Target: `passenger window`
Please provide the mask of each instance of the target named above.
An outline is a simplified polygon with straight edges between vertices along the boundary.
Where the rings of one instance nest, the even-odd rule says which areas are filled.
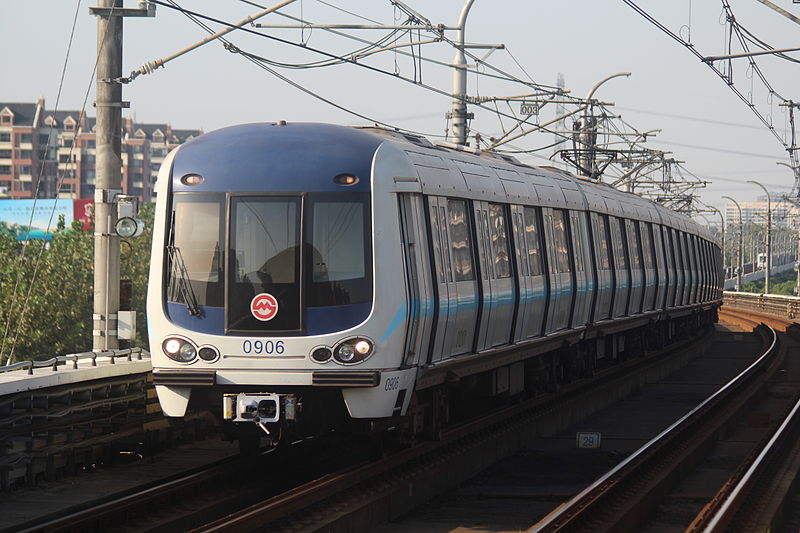
[[[616,229],[615,234],[613,237],[614,243],[616,269],[628,269],[628,262],[625,250],[625,246],[623,241],[625,232],[624,231],[624,221],[621,219],[614,219],[612,227]]]
[[[491,231],[492,248],[494,255],[495,274],[498,279],[507,278],[511,277],[511,272],[509,246],[506,228],[506,224],[502,205],[498,204],[489,204],[489,212]]]
[[[633,269],[640,270],[641,268],[641,252],[642,248],[639,233],[636,228],[637,222],[628,220],[626,221],[626,225],[628,236],[629,249],[631,261],[631,265]]]
[[[514,234],[516,237],[517,246],[516,247],[520,269],[520,276],[531,276],[527,254],[527,246],[525,242],[525,228],[522,213],[518,212],[513,214],[514,230]]]
[[[489,258],[491,252],[489,240],[489,228],[487,212],[485,210],[481,210],[480,212],[481,238],[483,242],[483,250],[482,263],[484,276],[483,277],[488,280],[492,277],[492,263]]]
[[[650,224],[645,222],[640,222],[639,225],[641,231],[644,266],[647,269],[654,269],[653,254],[653,248],[652,244]]]
[[[557,272],[562,273],[569,272],[570,270],[568,245],[564,215],[562,211],[558,210],[553,210],[553,222],[556,258],[557,268]]]
[[[453,271],[450,256],[450,252],[448,248],[447,221],[444,206],[440,206],[438,210],[439,214],[439,225],[441,229],[442,248],[444,261],[443,267],[445,270],[449,282],[453,282]]]
[[[598,259],[599,269],[604,270],[610,270],[610,264],[607,227],[605,217],[601,215],[595,219],[595,237],[598,242]]]
[[[573,250],[575,261],[575,267],[577,272],[584,272],[584,258],[582,242],[582,230],[578,216],[570,216],[571,224],[571,231]]]
[[[430,218],[431,228],[431,239],[434,250],[434,261],[436,265],[437,280],[441,283],[445,280],[443,270],[443,258],[441,240],[441,233],[436,206],[431,206],[431,214]]]
[[[540,234],[536,207],[524,207],[525,238],[527,247],[527,256],[530,269],[531,275],[538,276],[543,273],[542,261],[540,245]]]
[[[451,243],[453,260],[455,268],[455,281],[470,281],[475,279],[472,258],[470,235],[467,215],[466,202],[462,200],[448,200],[450,239]]]

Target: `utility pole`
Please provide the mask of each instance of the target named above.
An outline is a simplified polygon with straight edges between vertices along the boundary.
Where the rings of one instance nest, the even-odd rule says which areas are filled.
[[[116,219],[115,200],[121,193],[121,179],[122,107],[129,107],[129,102],[122,102],[122,64],[123,16],[155,16],[155,6],[143,1],[139,2],[138,8],[124,9],[122,0],[98,0],[98,7],[89,9],[97,18],[97,44],[96,119],[96,161],[94,259],[93,351],[118,349],[117,322],[119,306],[119,290],[120,266],[119,239],[114,230]]]
[[[742,289],[742,279],[744,259],[743,254],[743,223],[741,207],[736,200],[728,196],[723,196],[721,197],[729,200],[734,203],[738,211],[739,223],[738,256],[736,271],[736,292],[740,292]]]
[[[763,184],[753,180],[747,180],[748,183],[752,183],[757,185],[763,189],[767,197],[767,218],[766,241],[766,260],[765,281],[764,294],[769,294],[769,289],[771,262],[771,217],[772,213],[771,208],[771,201],[769,192]]]
[[[467,122],[469,118],[467,111],[466,99],[467,95],[467,67],[464,49],[465,43],[464,38],[466,19],[475,0],[467,0],[459,17],[456,41],[456,52],[453,62],[452,107],[449,116],[451,120],[451,133],[454,144],[466,145],[468,133]]]

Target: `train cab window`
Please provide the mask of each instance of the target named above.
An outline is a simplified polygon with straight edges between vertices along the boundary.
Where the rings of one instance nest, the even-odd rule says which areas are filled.
[[[508,235],[503,206],[499,204],[489,204],[489,224],[491,231],[492,250],[494,259],[494,270],[496,278],[502,279],[511,277],[510,251],[509,248]]]
[[[233,331],[259,331],[282,332],[299,331],[301,327],[300,270],[300,227],[301,199],[297,197],[279,197],[245,196],[231,198],[229,269],[230,283],[228,293],[228,330]],[[276,308],[276,312],[271,318],[263,320],[256,317],[251,310],[251,304],[255,305],[256,297],[265,294],[271,296],[278,305],[270,304],[268,298],[265,304]],[[319,252],[312,252],[316,258]]]
[[[307,285],[307,302],[309,307],[335,306],[370,302],[372,298],[371,249],[369,238],[369,194],[352,194],[344,201],[336,195],[311,195],[310,200],[310,231],[306,241],[311,245],[305,249],[307,256],[304,261],[311,271],[310,281]]]
[[[610,251],[608,243],[609,239],[605,215],[599,215],[595,220],[595,238],[597,241],[597,252],[598,268],[601,270],[608,270],[611,268],[610,261]]]
[[[542,275],[543,271],[539,223],[537,209],[533,207],[524,207],[524,216],[525,238],[527,249],[527,254],[530,273],[533,276],[537,276]]]
[[[449,229],[454,267],[455,281],[470,281],[475,279],[472,256],[472,248],[469,228],[468,213],[465,201],[448,199]]]
[[[568,245],[566,226],[563,212],[559,210],[553,210],[553,220],[554,242],[555,247],[557,272],[561,273],[570,272],[569,250]]]
[[[173,199],[171,229],[168,242],[167,298],[169,302],[188,304],[184,282],[188,282],[199,306],[224,307],[223,249],[224,245],[224,195],[203,193],[176,193]]]

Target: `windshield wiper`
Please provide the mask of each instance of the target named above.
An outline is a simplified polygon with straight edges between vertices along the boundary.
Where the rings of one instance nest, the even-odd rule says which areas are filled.
[[[200,311],[197,300],[191,285],[186,267],[181,255],[179,248],[171,245],[166,247],[171,265],[171,283],[186,304],[188,312],[192,316],[196,316],[200,315]]]

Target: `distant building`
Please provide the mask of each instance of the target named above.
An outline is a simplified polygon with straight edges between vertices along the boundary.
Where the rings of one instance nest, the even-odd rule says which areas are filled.
[[[18,199],[33,198],[63,198],[72,199],[93,198],[96,175],[96,120],[77,111],[48,111],[44,99],[40,98],[37,103],[0,103],[0,198]],[[137,124],[130,117],[123,120],[122,141],[122,193],[137,196],[146,202],[151,199],[159,165],[169,151],[190,139],[202,134],[202,130],[175,130],[168,124]]]
[[[753,224],[762,226],[766,224],[768,207],[769,206],[772,212],[772,222],[775,227],[784,227],[792,229],[796,229],[800,228],[800,210],[796,207],[786,202],[773,198],[769,205],[765,196],[763,201],[739,201],[738,203],[742,213],[742,221],[744,225]],[[724,211],[726,225],[732,228],[739,223],[739,211],[733,203],[729,201],[726,202]]]

